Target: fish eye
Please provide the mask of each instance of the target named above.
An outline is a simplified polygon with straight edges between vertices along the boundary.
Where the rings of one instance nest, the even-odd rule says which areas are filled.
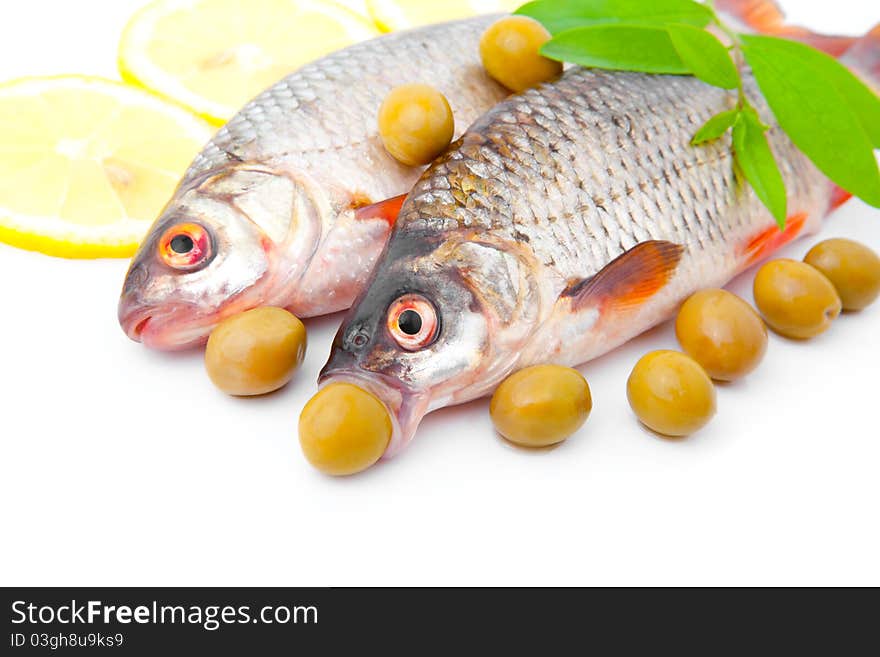
[[[421,331],[422,323],[421,315],[413,309],[407,309],[398,317],[398,328],[404,333],[411,336],[416,335]]]
[[[159,257],[170,267],[183,270],[192,270],[207,262],[211,255],[212,246],[210,237],[206,229],[199,224],[191,223],[184,223],[170,227],[164,234],[159,243]]]
[[[184,255],[191,252],[195,245],[191,237],[187,235],[180,234],[173,237],[169,244],[172,251],[178,254]]]
[[[433,343],[437,336],[439,327],[438,315],[432,303],[420,295],[416,294],[408,294],[399,298],[392,303],[388,310],[387,327],[389,332],[399,346],[409,351],[415,351],[426,347]]]

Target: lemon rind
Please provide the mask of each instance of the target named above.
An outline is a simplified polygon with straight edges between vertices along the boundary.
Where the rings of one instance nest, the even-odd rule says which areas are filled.
[[[31,230],[18,229],[6,224],[7,217],[0,215],[0,242],[21,249],[55,257],[76,259],[130,258],[138,248],[140,239],[149,227],[149,222],[126,220],[131,223],[146,224],[138,231],[138,237],[127,237],[126,241],[103,238],[100,242],[97,238],[79,237],[74,236],[64,237],[35,233]]]

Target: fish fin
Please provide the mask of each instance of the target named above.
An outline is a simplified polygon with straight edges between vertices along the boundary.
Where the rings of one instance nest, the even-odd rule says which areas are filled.
[[[386,221],[389,226],[394,226],[407,195],[406,193],[389,199],[361,207],[355,210],[355,219],[359,221],[378,219]]]
[[[839,58],[852,48],[856,41],[853,37],[833,35],[818,34],[804,28],[790,26],[783,29],[778,35],[779,36],[803,43],[823,52],[835,58]]]
[[[860,74],[864,81],[876,91],[880,90],[880,23],[855,43],[842,59],[843,63],[851,67],[855,73]]]
[[[717,0],[716,6],[719,11],[732,17],[758,33],[781,37],[805,43],[835,57],[840,57],[856,43],[857,39],[850,37],[818,34],[804,28],[785,25],[785,15],[777,3],[772,0]]]
[[[829,208],[829,212],[836,210],[850,200],[853,196],[851,193],[839,187],[834,186]]]
[[[574,282],[567,287],[562,296],[572,298],[572,309],[577,310],[591,306],[599,305],[606,309],[618,311],[636,308],[663,288],[673,275],[684,252],[684,246],[666,241],[647,241],[639,244],[615,259],[592,277]]]
[[[715,4],[718,11],[728,15],[758,32],[770,34],[775,33],[784,27],[785,15],[777,3],[771,0],[718,0]]]
[[[745,268],[747,268],[766,258],[783,246],[794,240],[801,232],[808,217],[807,213],[798,213],[787,218],[785,230],[780,230],[776,225],[761,231],[748,242],[743,251],[746,258]]]

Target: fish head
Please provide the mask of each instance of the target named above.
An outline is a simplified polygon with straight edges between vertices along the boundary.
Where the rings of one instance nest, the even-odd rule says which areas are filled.
[[[120,324],[129,337],[155,349],[180,349],[204,343],[213,327],[226,317],[263,305],[284,305],[282,292],[306,269],[322,233],[322,205],[307,177],[277,171],[265,166],[244,163],[202,176],[194,183],[179,189],[150,230],[133,259],[125,280],[118,310]]]
[[[393,456],[411,440],[423,416],[431,410],[480,397],[491,391],[516,364],[518,346],[526,340],[538,311],[531,299],[535,293],[532,276],[515,251],[498,244],[459,236],[438,240],[428,234],[413,234],[391,241],[370,283],[351,310],[335,338],[330,358],[319,379],[322,385],[338,382],[354,383],[380,398],[390,413],[394,430],[386,455]]]

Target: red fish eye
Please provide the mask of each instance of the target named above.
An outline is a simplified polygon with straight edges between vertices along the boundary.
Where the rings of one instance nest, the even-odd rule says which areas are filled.
[[[192,223],[185,223],[173,226],[166,231],[160,241],[158,249],[160,258],[171,267],[179,269],[189,269],[194,268],[207,260],[210,255],[211,243],[208,233],[202,226]]]
[[[433,304],[423,297],[415,294],[408,294],[397,299],[389,308],[387,320],[388,331],[399,345],[406,350],[413,351],[428,347],[434,340],[438,332],[439,324],[437,314]]]

